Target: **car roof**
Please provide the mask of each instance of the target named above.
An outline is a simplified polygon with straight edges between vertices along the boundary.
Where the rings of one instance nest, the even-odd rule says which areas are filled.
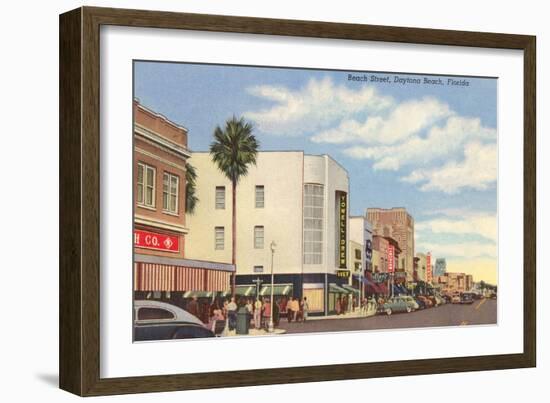
[[[175,322],[184,322],[191,323],[203,326],[203,322],[195,316],[181,308],[177,306],[164,302],[152,300],[134,300],[134,309],[145,308],[154,308],[161,309],[169,311],[173,313],[175,317],[173,320]]]

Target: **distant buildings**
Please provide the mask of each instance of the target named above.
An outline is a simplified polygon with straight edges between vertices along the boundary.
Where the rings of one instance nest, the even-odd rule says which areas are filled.
[[[474,285],[473,280],[473,276],[462,273],[457,273],[447,272],[443,275],[439,276],[434,276],[433,281],[434,287],[438,288],[441,292],[447,294],[451,294],[457,292],[468,292],[472,290]]]
[[[350,255],[349,262],[351,263],[350,268],[352,272],[352,285],[358,289],[363,288],[362,295],[365,296],[365,283],[361,284],[367,272],[373,273],[373,239],[372,226],[365,216],[350,216],[349,221]]]
[[[417,262],[416,277],[413,281],[419,281],[426,282],[427,280],[428,267],[427,266],[427,258],[426,254],[422,253],[418,253],[416,254]]]
[[[446,272],[446,259],[444,258],[437,258],[435,262],[435,265],[434,276],[441,276],[445,274]]]
[[[393,208],[389,209],[377,208],[367,208],[367,220],[372,223],[374,235],[393,238],[398,244],[401,251],[396,271],[404,272],[406,277],[406,282],[412,282],[414,278],[414,251],[415,247],[414,236],[414,219],[405,208]]]

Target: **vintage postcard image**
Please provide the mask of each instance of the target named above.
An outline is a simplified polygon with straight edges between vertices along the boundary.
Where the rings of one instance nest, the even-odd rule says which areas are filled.
[[[257,337],[289,334],[497,324],[497,78],[380,72],[330,70],[144,61],[134,61],[133,138],[133,211],[134,216],[133,315],[135,342],[210,337]]]

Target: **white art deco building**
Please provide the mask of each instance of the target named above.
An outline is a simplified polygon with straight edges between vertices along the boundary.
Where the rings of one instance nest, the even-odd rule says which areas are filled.
[[[348,265],[348,212],[349,178],[346,170],[328,155],[307,155],[300,151],[266,151],[258,153],[256,166],[251,166],[247,176],[241,179],[237,187],[237,236],[236,259],[238,294],[253,297],[258,293],[264,296],[270,295],[272,251],[270,245],[275,241],[276,247],[273,257],[273,269],[275,276],[274,294],[280,296],[307,297],[312,314],[327,314],[333,311],[337,297],[350,293],[345,271]],[[194,214],[186,216],[190,231],[186,239],[186,251],[189,258],[231,263],[232,218],[231,183],[215,166],[208,152],[195,152],[189,160],[198,173],[197,188],[198,205]]]

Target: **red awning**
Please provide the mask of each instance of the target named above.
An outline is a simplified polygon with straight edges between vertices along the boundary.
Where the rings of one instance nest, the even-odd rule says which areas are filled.
[[[211,292],[224,291],[230,288],[230,278],[231,272],[206,268],[169,265],[139,262],[134,263],[134,291],[202,291]]]

